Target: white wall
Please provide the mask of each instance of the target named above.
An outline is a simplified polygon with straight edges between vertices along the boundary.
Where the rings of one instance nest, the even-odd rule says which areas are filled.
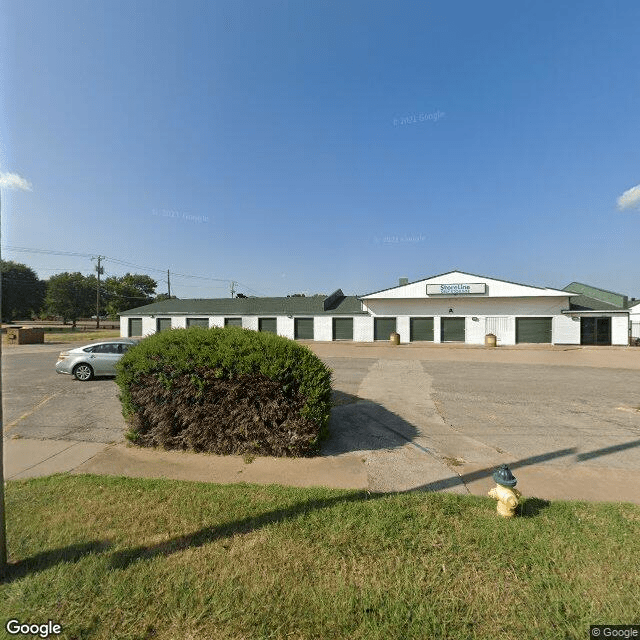
[[[569,297],[545,298],[478,298],[458,297],[445,299],[426,298],[420,299],[372,299],[367,301],[367,307],[372,315],[393,316],[405,315],[410,316],[493,316],[507,315],[512,316],[549,316],[561,314],[561,310],[569,308]],[[448,309],[454,309],[451,314]]]
[[[400,343],[408,343],[410,340],[410,321],[409,316],[398,316],[396,324],[396,330],[400,337]]]
[[[174,316],[172,320],[172,328],[186,328],[187,320],[187,316]]]
[[[156,318],[146,317],[142,316],[142,335],[145,336],[157,333],[156,332]]]
[[[574,319],[571,315],[554,316],[552,323],[552,328],[554,343],[557,344],[580,344],[581,328],[581,324],[579,316]]]
[[[294,319],[286,316],[277,316],[277,331],[278,335],[291,339],[294,339]]]
[[[373,342],[374,338],[374,319],[370,316],[353,316],[353,338],[354,342]]]
[[[245,329],[249,329],[257,331],[258,329],[258,316],[244,316],[242,322],[242,327]]]
[[[373,297],[365,296],[367,302],[376,298],[408,298],[431,299],[435,300],[442,299],[441,295],[426,296],[426,284],[485,283],[486,287],[486,294],[469,294],[468,297],[475,299],[482,299],[486,297],[513,297],[517,296],[536,297],[548,297],[556,295],[562,298],[566,297],[564,293],[554,289],[517,284],[495,279],[472,275],[456,271],[402,286],[397,286],[376,293],[368,294]]]
[[[314,341],[332,341],[333,335],[332,317],[328,316],[316,316],[314,319]]]
[[[611,322],[612,345],[629,345],[629,320],[627,315],[621,315],[619,316],[613,316]]]

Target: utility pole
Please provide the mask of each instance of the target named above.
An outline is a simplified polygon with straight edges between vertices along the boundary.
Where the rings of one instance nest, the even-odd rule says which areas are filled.
[[[168,268],[167,273],[167,278],[168,294],[169,298],[171,297],[170,282],[170,273]]]
[[[103,269],[100,265],[102,257],[98,254],[97,259],[98,264],[96,268],[97,274],[97,280],[96,303],[96,329],[99,329],[100,325],[100,276],[103,271]]]
[[[3,424],[2,401],[2,390],[1,367],[0,365],[0,580],[3,578],[8,567],[7,562],[6,528],[5,513],[4,486],[3,451]],[[0,328],[1,326],[1,320],[2,278],[0,274]],[[2,336],[0,331],[0,361],[1,363],[2,341]],[[1,188],[0,190],[0,220],[1,218]]]
[[[3,456],[3,424],[2,401],[2,376],[1,365],[2,337],[0,332],[0,579],[3,579],[8,570],[8,563],[7,548],[5,498],[4,487],[5,481],[4,477]],[[31,186],[27,181],[16,174],[6,173],[0,173],[0,222],[1,220],[1,193],[2,187],[24,190],[31,190]],[[2,286],[2,278],[0,274],[0,327],[2,318],[1,300]],[[0,232],[0,242],[1,240],[1,230]]]
[[[233,298],[235,294],[235,281],[232,281],[231,284],[231,297]]]

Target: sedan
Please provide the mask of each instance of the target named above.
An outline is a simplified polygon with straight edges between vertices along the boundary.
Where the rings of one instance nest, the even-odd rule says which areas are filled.
[[[79,381],[90,381],[94,376],[109,375],[116,375],[115,365],[129,348],[137,344],[139,340],[128,338],[118,338],[72,349],[60,353],[55,368],[57,373],[73,375]]]

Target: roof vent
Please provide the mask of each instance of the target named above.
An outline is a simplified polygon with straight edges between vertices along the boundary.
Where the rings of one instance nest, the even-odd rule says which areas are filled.
[[[409,281],[407,277],[400,277],[399,280],[399,286],[403,286],[408,284]]]
[[[325,299],[323,303],[323,308],[325,311],[336,308],[341,301],[346,297],[340,288],[331,294],[327,297]]]

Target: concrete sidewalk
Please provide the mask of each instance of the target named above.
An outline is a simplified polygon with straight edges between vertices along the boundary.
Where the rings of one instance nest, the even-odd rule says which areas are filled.
[[[368,489],[368,474],[364,459],[356,453],[305,459],[287,459],[258,457],[248,463],[240,456],[223,456],[143,449],[128,446],[124,443],[108,444],[60,440],[8,439],[4,441],[5,457],[5,480],[15,480],[66,472],[132,477],[160,478],[221,483],[239,483],[278,484],[301,487],[320,486],[345,489]],[[603,467],[542,463],[519,467],[517,461],[512,468],[523,495],[552,500],[620,501],[640,504],[640,471],[612,469]],[[493,468],[479,465],[449,466],[431,455],[420,455],[421,482],[411,488],[427,491],[443,491],[484,496],[494,484],[491,478]]]
[[[4,440],[4,458],[5,480],[15,480],[66,472],[134,477],[163,478],[221,483],[247,482],[268,484],[273,483],[300,487],[323,486],[331,488],[365,489],[367,485],[367,474],[362,458],[355,455],[345,456],[332,456],[304,459],[259,457],[246,462],[242,456],[226,456],[146,449],[128,446],[124,443],[108,444],[61,440],[9,439]]]

